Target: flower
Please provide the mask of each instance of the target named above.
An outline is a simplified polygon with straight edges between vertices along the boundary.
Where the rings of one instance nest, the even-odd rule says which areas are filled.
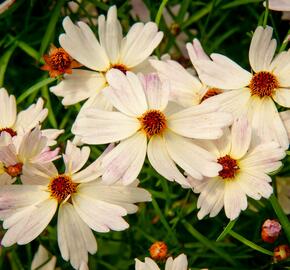
[[[269,0],[269,9],[279,11],[290,11],[290,2],[287,0]],[[266,5],[266,3],[263,4]]]
[[[1,243],[5,248],[16,243],[20,245],[26,244],[35,239],[48,225],[58,208],[58,219],[57,224],[58,244],[63,258],[70,261],[74,269],[85,268],[88,261],[88,252],[92,254],[97,251],[97,244],[91,229],[100,232],[107,232],[111,230],[120,231],[130,227],[122,217],[130,213],[137,212],[137,207],[133,203],[151,200],[150,194],[146,191],[133,185],[129,186],[123,186],[119,183],[108,185],[100,180],[101,171],[99,158],[84,169],[82,168],[89,158],[90,151],[89,147],[77,148],[69,140],[63,158],[66,168],[64,173],[59,173],[53,163],[39,164],[24,171],[22,179],[24,185],[15,185],[5,186],[0,189],[0,218],[3,222],[3,228],[7,229]]]
[[[63,105],[71,105],[83,100],[89,99],[84,106],[97,106],[103,109],[112,108],[110,104],[103,96],[102,91],[108,84],[104,75],[109,69],[116,68],[124,72],[128,70],[132,71],[143,70],[141,65],[144,65],[147,59],[160,42],[163,36],[163,32],[158,32],[157,26],[154,22],[149,22],[144,25],[143,23],[137,23],[132,26],[127,35],[123,39],[121,25],[117,18],[117,10],[115,5],[108,10],[107,21],[104,15],[98,16],[99,38],[99,42],[87,24],[79,21],[77,25],[73,24],[69,17],[66,17],[63,22],[65,33],[60,35],[59,40],[61,45],[71,56],[90,70],[75,69],[71,75],[65,75],[63,81],[56,86],[50,88],[53,93],[64,98],[62,101]]]
[[[271,178],[266,174],[274,171],[279,168],[282,164],[280,160],[285,156],[285,151],[275,142],[269,142],[257,145],[251,142],[251,128],[245,116],[234,121],[231,131],[226,130],[223,137],[213,142],[210,142],[205,145],[216,157],[217,162],[222,165],[222,170],[219,171],[219,176],[215,177],[208,177],[202,181],[197,181],[191,177],[189,179],[196,193],[200,193],[196,206],[200,209],[198,213],[198,218],[201,219],[208,214],[212,217],[216,216],[224,206],[226,216],[232,220],[238,217],[241,211],[247,209],[247,196],[259,201],[260,197],[268,198],[272,194],[273,190],[270,184]]]
[[[276,177],[277,192],[278,196],[278,200],[282,208],[286,215],[289,215],[290,213],[290,177]]]
[[[105,182],[113,182],[120,180],[125,184],[131,183],[138,175],[142,167],[147,151],[149,160],[156,171],[170,181],[174,180],[184,187],[190,187],[184,175],[180,173],[175,163],[195,178],[201,179],[205,176],[215,176],[222,167],[214,161],[214,157],[206,151],[194,143],[190,138],[209,139],[218,139],[222,134],[222,128],[231,124],[232,120],[231,115],[217,111],[218,105],[198,105],[175,113],[171,111],[168,105],[169,87],[167,82],[161,82],[156,74],[142,75],[137,76],[131,72],[124,73],[118,70],[114,69],[107,73],[107,79],[110,85],[105,89],[104,94],[117,110],[112,112],[95,109],[85,109],[83,115],[73,125],[72,132],[76,135],[81,137],[82,142],[90,144],[103,144],[121,141],[118,145],[103,158],[102,165],[104,172],[102,177]],[[149,142],[147,148],[147,139]]]
[[[151,258],[155,260],[163,260],[167,258],[167,253],[168,249],[166,243],[162,241],[157,241],[152,244],[149,250]]]
[[[171,60],[165,60],[161,61],[152,59],[149,59],[150,63],[157,71],[161,79],[169,81],[171,86],[170,95],[170,100],[176,102],[184,107],[188,107],[199,104],[208,98],[214,95],[218,94],[222,92],[222,90],[208,86],[203,82],[196,76],[185,69],[182,65],[175,61]],[[200,42],[195,38],[192,44],[188,43],[187,48],[192,64],[195,65],[195,62],[199,60],[211,60],[206,54],[201,46]]]
[[[50,77],[55,77],[61,75],[65,73],[70,74],[72,73],[72,68],[76,68],[81,66],[79,63],[74,60],[73,59],[63,48],[57,48],[53,45],[51,45],[49,53],[49,55],[44,55],[43,57],[46,64],[41,67],[42,70],[50,71],[49,72]]]
[[[179,255],[179,256],[174,259],[171,257],[168,258],[166,262],[165,269],[166,270],[187,270],[188,264],[186,255],[182,254]],[[137,259],[135,259],[135,270],[158,270],[160,269],[156,263],[150,258],[146,257],[144,263],[140,261]]]
[[[249,53],[249,59],[254,75],[243,69],[228,58],[219,54],[211,54],[212,60],[204,60],[196,61],[195,65],[199,73],[201,80],[207,84],[220,89],[226,90],[225,92],[207,99],[205,102],[219,102],[221,105],[221,110],[233,113],[234,117],[238,117],[246,113],[253,128],[254,139],[261,142],[275,140],[286,150],[289,145],[289,141],[286,130],[279,115],[276,107],[274,101],[280,105],[286,107],[290,107],[290,82],[289,77],[290,67],[289,63],[290,57],[290,51],[280,53],[274,58],[276,46],[276,40],[271,39],[273,30],[269,25],[265,28],[259,26],[255,31],[251,43]]]
[[[47,138],[40,133],[39,126],[33,130],[28,132],[22,137],[17,136],[12,138],[9,133],[3,132],[0,137],[0,142],[6,141],[4,143],[0,143],[0,160],[2,168],[2,174],[6,176],[6,178],[8,174],[10,179],[7,184],[15,181],[14,177],[20,176],[25,168],[38,164],[42,164],[50,162],[58,158],[59,147],[52,151],[47,146]]]
[[[39,245],[39,247],[33,258],[31,266],[31,270],[37,270],[35,269],[42,270],[55,270],[56,261],[56,257],[55,256],[51,256],[45,247],[41,245]]]
[[[274,253],[274,262],[277,262],[288,259],[290,256],[290,249],[289,245],[283,244],[285,245],[280,245],[276,247],[275,246]]]
[[[280,235],[281,231],[282,228],[280,224],[277,220],[272,220],[268,219],[263,223],[261,233],[261,237],[264,242],[270,243],[274,243]]]
[[[285,127],[287,131],[288,137],[290,140],[290,110],[286,110],[288,111],[284,111],[279,113],[280,117],[282,120]]]

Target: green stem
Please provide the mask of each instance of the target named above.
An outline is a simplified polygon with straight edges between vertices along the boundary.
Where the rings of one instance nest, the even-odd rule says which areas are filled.
[[[273,257],[274,253],[261,247],[257,245],[251,241],[245,238],[237,233],[233,231],[229,231],[228,233],[233,237],[239,241],[253,249],[254,249],[262,253]]]
[[[263,23],[263,27],[266,27],[269,13],[269,0],[266,0],[266,7]]]
[[[164,7],[165,7],[168,1],[169,0],[163,0],[159,8],[155,19],[155,23],[158,25],[159,25],[162,15]]]
[[[278,201],[274,194],[272,194],[269,200],[270,200],[272,206],[282,226],[289,243],[290,243],[290,223],[288,218],[285,214]]]
[[[216,240],[216,242],[222,241],[231,230],[234,226],[237,220],[236,218],[235,220],[231,220],[227,225],[222,232],[218,237]]]

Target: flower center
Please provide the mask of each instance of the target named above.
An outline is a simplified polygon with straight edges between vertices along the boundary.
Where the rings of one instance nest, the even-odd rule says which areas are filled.
[[[67,198],[67,197],[73,193],[77,192],[76,191],[77,184],[72,182],[71,177],[63,174],[64,175],[59,175],[51,179],[48,188],[51,194],[51,196],[58,200],[60,202]]]
[[[13,137],[17,135],[17,132],[15,131],[11,128],[4,128],[0,129],[0,136],[2,132],[6,132],[10,134],[12,138]]]
[[[264,71],[260,72],[256,73],[252,78],[249,85],[250,90],[252,94],[252,95],[256,95],[262,98],[262,97],[267,96],[272,96],[274,90],[280,87],[277,78],[272,73]]]
[[[71,59],[68,53],[62,48],[56,48],[51,54],[49,57],[49,62],[52,68],[52,69],[57,70],[63,72],[70,67],[71,63]]]
[[[143,130],[149,138],[150,137],[154,135],[158,135],[162,133],[166,128],[167,127],[166,118],[164,114],[161,111],[153,109],[147,111],[140,117],[137,119],[140,121],[141,125],[141,130]]]
[[[238,164],[237,166],[237,161],[229,156],[230,155],[228,155],[218,158],[217,162],[223,166],[221,167],[223,167],[221,171],[219,171],[219,176],[223,178],[224,179],[230,179],[234,178],[236,173],[239,169]]]
[[[22,173],[22,169],[23,165],[22,163],[17,163],[17,164],[6,167],[5,168],[6,173],[10,175],[11,177],[15,177],[20,175]]]
[[[125,65],[121,64],[113,64],[111,68],[117,69],[124,73],[125,75],[128,70],[129,70]]]
[[[223,92],[221,89],[215,88],[210,88],[210,90],[209,88],[203,97],[202,96],[201,102],[202,102],[207,99],[211,97],[219,94]]]

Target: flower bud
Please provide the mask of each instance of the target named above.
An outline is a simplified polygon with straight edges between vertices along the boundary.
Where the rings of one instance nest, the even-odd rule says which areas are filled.
[[[281,231],[281,226],[279,222],[275,220],[273,220],[267,219],[263,224],[262,226],[261,237],[264,242],[270,243],[274,243],[278,237]]]
[[[274,250],[274,261],[276,262],[284,260],[290,257],[290,247],[287,245],[281,245],[277,246]]]
[[[166,243],[161,241],[159,241],[152,244],[149,250],[151,258],[155,260],[162,260],[166,259],[167,255],[168,248],[167,247]]]

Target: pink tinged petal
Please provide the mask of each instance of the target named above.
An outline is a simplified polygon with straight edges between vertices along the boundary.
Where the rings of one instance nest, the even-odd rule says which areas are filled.
[[[48,147],[44,149],[43,152],[38,155],[32,162],[35,163],[45,163],[53,161],[59,158],[58,154],[60,150],[60,148],[57,148],[53,150],[49,150],[51,149]]]
[[[58,174],[58,172],[55,166],[52,162],[48,162],[50,163],[42,164],[25,164],[23,167],[21,178],[22,183],[26,185],[43,185],[45,186],[49,184],[50,179]]]
[[[231,147],[230,156],[235,159],[237,160],[243,157],[247,152],[250,145],[251,139],[251,127],[246,116],[242,116],[242,117],[235,119],[231,129]]]
[[[139,20],[143,22],[147,22],[150,21],[150,13],[145,3],[141,0],[130,0],[132,8],[130,12],[131,16],[136,20]]]
[[[146,98],[144,91],[143,86],[137,75],[131,72],[127,72],[126,75],[118,69],[112,69],[106,73],[106,78],[110,86],[104,90],[104,94],[117,110],[121,112],[130,116],[139,116],[143,114],[148,108]]]
[[[128,213],[125,209],[117,205],[109,203],[96,199],[96,196],[90,197],[92,196],[87,196],[85,192],[80,192],[77,194],[72,196],[72,199],[75,210],[85,223],[92,229],[98,232],[109,232],[110,230],[121,231],[127,229],[130,225],[122,218]]]
[[[71,174],[73,174],[81,169],[85,164],[88,160],[90,153],[90,148],[86,146],[81,148],[79,148],[72,143],[72,142],[68,140],[67,143],[66,147],[65,154],[63,154],[63,158],[66,168],[65,172]]]
[[[130,68],[134,67],[141,63],[149,57],[157,46],[158,46],[161,41],[163,37],[163,33],[158,31],[157,25],[153,22],[149,22],[144,25],[143,23],[135,23],[130,29],[126,37],[122,40],[120,60],[126,66]]]
[[[289,108],[290,108],[290,88],[278,88],[280,89],[276,89],[272,96],[275,101],[275,102],[284,107]]]
[[[188,268],[188,263],[186,255],[182,254],[179,255],[179,256],[174,259],[171,270],[186,270],[188,269],[187,266]],[[166,267],[165,265],[165,270],[169,270],[171,269],[166,268]]]
[[[151,164],[156,171],[165,178],[170,181],[175,181],[180,184],[183,188],[189,188],[191,187],[187,180],[184,176],[178,169],[174,162],[170,156],[166,147],[165,141],[164,141],[163,137],[159,136],[153,136],[150,140],[148,146],[147,152],[148,154],[148,158]]]
[[[210,60],[209,56],[207,55],[203,49],[199,40],[198,39],[194,39],[192,43],[187,43],[186,46],[190,59],[194,67],[196,61],[201,60]]]
[[[247,207],[247,198],[244,192],[241,191],[238,184],[234,182],[227,182],[226,184],[224,198],[224,203],[225,213],[227,217],[231,220],[233,220],[237,218],[242,210],[245,210]]]
[[[122,38],[122,28],[120,23],[118,19],[117,18],[117,10],[116,6],[113,6],[109,8],[107,16],[107,20],[106,20],[104,15],[100,15],[98,18],[98,23],[99,37],[101,46],[105,49],[109,59],[111,63],[117,63],[119,59],[120,55],[120,49]]]
[[[56,144],[57,143],[56,139],[62,134],[64,133],[64,132],[63,128],[62,130],[54,129],[43,129],[45,130],[41,130],[41,132],[42,136],[46,137],[48,139],[47,146],[52,146]]]
[[[0,162],[3,162],[6,167],[19,163],[19,159],[18,159],[15,147],[13,144],[10,144],[7,146],[0,147]]]
[[[9,95],[6,89],[5,88],[1,88],[0,91],[0,104],[1,102],[0,111],[0,128],[12,128],[16,120],[16,112],[17,114],[16,107],[16,101],[14,96],[13,95]]]
[[[29,131],[34,128],[45,120],[46,116],[47,118],[48,110],[45,108],[43,108],[44,104],[43,98],[39,98],[36,104],[33,104],[30,106],[25,110],[20,112],[17,116],[15,127],[16,128],[18,133],[21,131],[24,133]]]
[[[150,73],[152,74],[144,75],[140,74],[139,77],[140,80],[143,85],[143,88],[146,95],[148,107],[148,109],[156,109],[162,111],[166,108],[168,102],[170,87],[169,83],[166,81],[161,81],[157,74],[155,73]]]
[[[59,208],[57,225],[58,231],[58,243],[63,259],[67,261],[70,260],[71,265],[76,269],[80,268],[81,264],[88,262],[88,252],[93,255],[97,250],[97,244],[94,235],[90,229],[79,216],[73,206],[69,203],[62,203]]]
[[[55,269],[56,261],[56,257],[54,256],[51,257],[51,256],[45,248],[44,246],[40,245],[39,246],[39,247],[33,258],[31,265],[31,270],[37,270],[35,269],[46,270],[53,270]]]
[[[232,118],[231,114],[224,112],[217,112],[218,106],[217,104],[202,103],[202,104],[180,111],[172,115],[168,119],[168,128],[178,134],[189,138],[204,139],[216,139],[221,137],[223,133],[222,128],[229,126],[232,122]]]
[[[110,66],[109,58],[106,54],[105,49],[101,47],[99,43],[91,29],[83,22],[79,22],[78,25],[73,24],[70,18],[66,17],[63,21],[63,26],[66,33],[60,35],[59,40],[60,45],[75,59],[82,64],[87,67],[94,70],[101,71],[106,71]]]
[[[251,149],[250,150],[248,154],[241,160],[239,162],[241,167],[248,169],[251,169],[265,173],[269,173],[277,169],[283,164],[279,161],[284,158],[286,154],[284,150],[275,142],[270,142],[268,143],[261,144]]]
[[[4,172],[5,173],[0,173],[0,189],[1,187],[1,186],[5,185],[9,185],[15,182],[16,180],[16,178],[12,178],[11,176]],[[0,166],[1,168],[1,163]]]
[[[111,204],[120,206],[126,210],[128,214],[135,213],[139,208],[133,203],[146,202],[152,200],[150,193],[144,189],[137,187],[138,181],[132,183],[131,185],[125,186],[120,183],[116,183],[113,185],[108,185],[102,181],[94,181],[89,183],[83,184],[78,187],[78,192],[79,192],[93,198],[98,198],[98,200],[106,202]]]
[[[279,11],[290,11],[290,2],[287,0],[269,0],[269,9]]]
[[[273,31],[273,27],[266,26],[266,28],[261,27],[263,26],[258,26],[255,31],[253,36],[252,39],[249,51],[249,58],[250,64],[253,70],[256,72],[267,70],[269,71],[270,65],[275,53],[276,47],[276,41],[275,39],[271,39]]]
[[[279,114],[282,121],[286,129],[288,134],[288,138],[290,139],[290,110],[288,110],[286,111],[280,112]]]
[[[135,135],[123,141],[118,145],[103,158],[102,163],[102,167],[104,171],[102,178],[106,183],[113,183],[120,180],[126,185],[132,183],[137,177],[141,170],[145,160],[147,145],[147,140],[146,136],[141,132],[137,132]]]
[[[202,96],[201,89],[202,91],[202,85],[198,78],[189,73],[184,67],[177,62],[172,60],[162,61],[152,59],[150,62],[157,71],[162,81],[167,81],[171,84],[170,99],[176,102],[185,107],[188,107],[194,105],[199,104]]]
[[[215,157],[207,151],[200,147],[194,144],[192,140],[182,137],[171,132],[167,132],[164,136],[168,152],[171,158],[186,172],[194,178],[201,180],[205,176],[212,177],[217,176],[219,171],[222,169],[221,165],[215,162]]]
[[[104,144],[108,143],[115,142],[125,139],[137,132],[140,127],[140,123],[137,118],[129,117],[121,113],[117,112],[109,112],[101,110],[95,109],[86,109],[73,125],[72,129],[72,133],[80,137],[83,143],[94,144]]]
[[[218,54],[210,54],[213,61],[209,61],[203,60],[196,61],[195,66],[199,71],[199,77],[203,83],[215,87],[222,89],[239,89],[244,87],[248,85],[252,77],[251,73],[250,73],[242,68],[234,62],[228,58],[222,55]]]
[[[83,70],[79,69],[74,69],[72,74],[65,74],[63,80],[57,85],[50,88],[51,92],[58,96],[63,97],[62,104],[66,106],[75,104],[92,96],[101,91],[106,85],[106,81],[105,76],[101,74],[94,71]]]

